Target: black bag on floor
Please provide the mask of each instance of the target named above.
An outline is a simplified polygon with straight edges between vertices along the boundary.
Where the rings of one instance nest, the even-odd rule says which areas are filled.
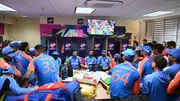
[[[133,97],[121,99],[121,101],[153,101],[151,99],[146,96],[142,95],[138,95],[134,96],[131,96]]]
[[[6,97],[8,93],[8,92],[10,89],[9,84],[10,86],[10,80],[8,79],[7,78],[4,82],[0,91],[0,101],[4,101],[4,100]]]

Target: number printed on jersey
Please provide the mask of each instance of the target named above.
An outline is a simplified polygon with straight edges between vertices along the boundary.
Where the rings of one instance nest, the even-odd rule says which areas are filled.
[[[124,74],[121,75],[122,72],[120,70],[116,70],[113,74],[112,76],[112,80],[115,82],[121,81],[125,83],[124,84],[125,86],[128,82],[128,79],[130,75],[130,72],[128,72]]]

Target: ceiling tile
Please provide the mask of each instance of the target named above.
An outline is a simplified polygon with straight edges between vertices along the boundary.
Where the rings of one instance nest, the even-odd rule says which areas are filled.
[[[24,0],[24,3],[28,5],[32,8],[38,12],[42,15],[53,14],[54,14],[55,16],[56,12],[53,8],[51,4],[50,4],[48,0]]]

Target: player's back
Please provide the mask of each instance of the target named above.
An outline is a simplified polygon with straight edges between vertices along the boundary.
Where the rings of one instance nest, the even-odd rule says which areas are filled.
[[[34,60],[35,70],[37,74],[38,80],[38,84],[39,86],[49,83],[53,82],[57,82],[58,80],[57,74],[56,70],[57,72],[57,67],[55,66],[57,66],[55,61],[54,58],[48,55],[44,54],[42,54],[42,55],[38,57]]]
[[[134,67],[128,62],[124,62],[126,63],[120,64],[115,66],[112,73],[111,84],[111,88],[110,86],[111,92],[111,96],[112,98],[116,97],[121,98],[130,97],[132,94],[132,89],[133,85],[136,81],[137,80],[138,80],[140,76],[138,72],[135,67]]]
[[[162,71],[158,71],[156,72],[155,72],[146,76],[144,79],[143,85],[141,91],[144,95],[146,95],[152,99],[152,101],[167,101],[167,96],[166,92],[168,85],[169,84],[171,80],[170,76],[166,73]]]
[[[23,75],[26,73],[28,66],[30,62],[28,59],[23,56],[23,53],[19,53],[15,58],[16,62],[17,62],[16,66],[17,68],[21,73]]]

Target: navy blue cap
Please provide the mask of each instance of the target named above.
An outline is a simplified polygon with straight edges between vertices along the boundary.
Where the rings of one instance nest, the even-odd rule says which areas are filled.
[[[128,49],[124,51],[121,53],[125,56],[124,57],[128,58],[136,56],[135,55],[135,51],[131,49]]]
[[[10,43],[10,46],[13,47],[17,47],[21,44],[17,41],[14,41]]]
[[[103,55],[107,54],[106,50],[102,50],[101,54]]]
[[[37,52],[36,51],[35,48],[30,48],[30,52],[33,53]]]
[[[15,71],[13,67],[10,67],[6,69],[3,69],[2,73],[5,74],[3,73],[15,74]]]
[[[152,48],[150,46],[146,45],[147,46],[143,46],[139,47],[147,54],[150,55],[152,51]]]
[[[180,58],[180,49],[166,49],[166,52],[170,55],[171,55],[177,59],[179,60]]]
[[[8,55],[10,57],[15,57],[17,54],[15,50],[14,52],[14,49],[9,46],[7,46],[3,48],[2,51],[3,56],[4,55]]]
[[[113,57],[116,58],[120,58],[121,57],[120,54],[116,53]]]
[[[60,55],[57,51],[53,51],[52,55]]]

